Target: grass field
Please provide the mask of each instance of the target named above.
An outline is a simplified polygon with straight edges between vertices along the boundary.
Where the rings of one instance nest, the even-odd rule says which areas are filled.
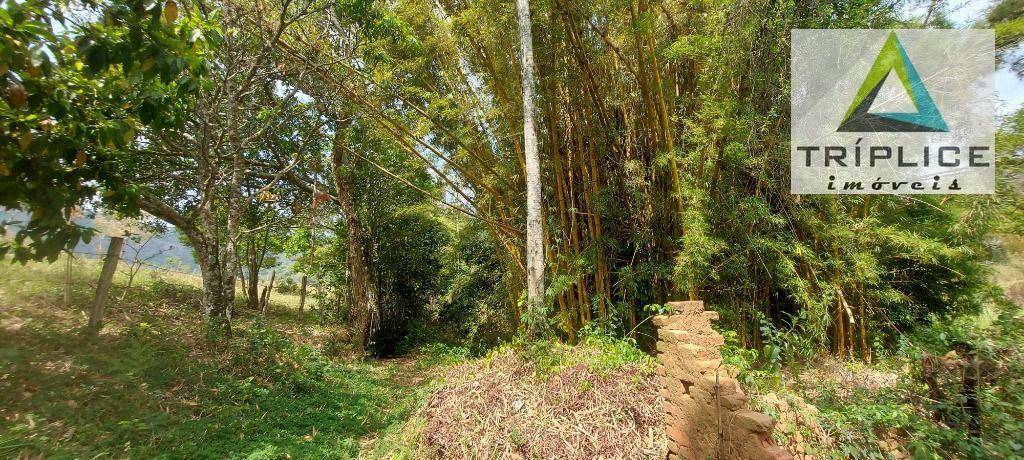
[[[316,311],[298,312],[298,296],[273,293],[266,318],[238,304],[231,338],[208,334],[199,308],[200,284],[197,276],[144,268],[129,291],[125,272],[117,275],[107,311],[107,324],[97,336],[84,329],[100,266],[98,260],[80,259],[73,265],[70,302],[64,303],[65,263],[16,265],[1,260],[0,289],[0,458],[221,458],[246,459],[317,458],[431,458],[418,451],[427,432],[438,444],[438,426],[458,443],[478,443],[477,425],[447,421],[451,414],[475,404],[474,416],[493,416],[493,394],[478,391],[479,382],[467,379],[466,388],[444,400],[457,410],[418,409],[441,381],[435,376],[464,368],[478,371],[474,379],[485,381],[523,370],[520,363],[502,368],[493,357],[453,368],[465,351],[434,344],[397,359],[377,360],[361,358],[348,343],[349,331],[335,324],[321,322]],[[873,367],[857,363],[819,363],[792,377],[788,391],[800,393],[820,408],[820,449],[838,449],[865,458],[884,458],[890,451],[878,447],[879,440],[915,439],[922,452],[941,444],[953,430],[935,430],[925,413],[906,402],[923,390],[909,372],[909,361],[880,357]],[[578,361],[591,355],[574,350],[563,354],[528,346],[522,350],[547,376],[581,363],[592,370],[650,359],[605,349],[596,364]],[[1024,239],[1014,237],[999,241],[1002,251],[992,263],[993,277],[1013,299],[1022,302]],[[594,387],[583,381],[558,401],[577,401]],[[992,404],[1015,400],[1000,393],[985,400]],[[976,327],[990,324],[996,316],[981,313]],[[526,400],[523,396],[501,393],[503,402]],[[522,386],[526,394],[548,383]],[[573,356],[568,366],[555,357]],[[627,399],[621,405],[636,406],[638,399]],[[539,410],[529,419],[514,419],[534,424]],[[772,370],[757,375],[774,380]],[[485,400],[466,400],[468,393]],[[497,385],[504,392],[515,386]]]
[[[296,297],[274,293],[266,321],[256,312],[239,310],[232,337],[213,341],[207,334],[200,314],[198,280],[190,276],[145,269],[122,300],[126,276],[119,274],[112,289],[105,328],[96,336],[83,332],[100,263],[84,259],[74,265],[70,305],[63,305],[64,262],[11,265],[5,260],[0,281],[0,458],[348,458],[392,451],[377,440],[395,434],[430,389],[432,371],[451,360],[441,353],[381,361],[359,359],[344,342],[346,330],[319,324],[316,314],[298,315]]]

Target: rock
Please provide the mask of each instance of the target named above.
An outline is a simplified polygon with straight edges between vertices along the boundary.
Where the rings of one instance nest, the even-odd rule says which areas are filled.
[[[720,374],[718,375],[717,380],[714,372],[708,372],[699,381],[700,386],[713,392],[716,384],[719,386],[719,395],[745,394],[737,381]]]
[[[681,367],[684,373],[684,376],[689,377],[693,380],[697,380],[703,376],[706,378],[710,377],[711,381],[711,388],[713,388],[714,376],[714,372],[721,366],[721,360],[717,359],[696,359],[681,362]]]
[[[666,435],[669,440],[673,442],[678,446],[682,448],[688,448],[690,445],[689,437],[686,434],[677,424],[673,426],[668,426],[666,429]]]
[[[735,413],[733,423],[738,426],[756,433],[770,433],[774,423],[771,417],[765,414],[749,410],[743,410]]]
[[[748,401],[748,399],[746,395],[742,393],[735,393],[735,394],[720,396],[720,401],[723,407],[730,410],[740,410],[745,408]]]
[[[699,300],[693,300],[691,301],[678,301],[668,302],[667,304],[673,311],[681,314],[694,313],[698,313],[704,311],[704,302]]]

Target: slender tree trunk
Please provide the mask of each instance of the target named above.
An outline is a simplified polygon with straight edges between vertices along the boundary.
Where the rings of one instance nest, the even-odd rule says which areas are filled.
[[[542,199],[540,163],[534,119],[535,108],[534,93],[536,87],[530,13],[528,0],[516,0],[518,19],[518,26],[521,49],[521,61],[523,104],[523,127],[527,193],[526,247],[528,296],[527,329],[528,333],[533,334],[546,318],[544,291],[544,273],[545,265],[543,243],[542,212]]]
[[[846,346],[845,317],[841,299],[836,299],[836,331],[837,355],[842,359],[846,359]]]
[[[939,0],[931,0],[928,7],[926,11],[926,16],[923,22],[923,27],[925,28],[929,27],[930,23],[935,12],[938,10]]]
[[[981,402],[982,390],[981,386],[983,382],[981,379],[980,359],[976,350],[970,349],[962,362],[963,382],[962,387],[965,412],[968,414],[968,433],[973,437],[980,437],[982,426]]]
[[[261,314],[265,314],[267,307],[269,303],[269,299],[272,292],[276,276],[276,269],[272,273],[272,274],[268,284],[264,290],[263,296],[260,301],[261,309]]]
[[[119,237],[111,237],[104,262],[95,296],[90,313],[89,324],[90,329],[97,330],[102,327],[104,312],[107,300],[124,242],[123,238]]]
[[[250,240],[247,249],[247,267],[249,274],[246,286],[248,299],[248,307],[253,311],[259,310],[259,279],[260,265],[256,254],[255,241]]]
[[[127,296],[133,284],[134,279],[138,272],[141,268],[141,261],[136,257],[129,266],[129,277],[126,285],[122,294],[118,300],[124,300]]]
[[[861,298],[859,304],[859,311],[860,321],[859,319],[860,335],[861,357],[869,366],[872,362],[872,359],[870,349],[868,345],[866,324],[867,320],[863,296],[861,293]]]
[[[299,312],[300,314],[304,313],[304,306],[306,298],[308,277],[304,274],[301,279],[300,295],[300,299]]]
[[[244,296],[247,306],[250,300],[248,291],[247,287],[248,285],[248,281],[242,269],[242,265],[240,263],[237,270],[237,278],[242,285],[242,295]]]

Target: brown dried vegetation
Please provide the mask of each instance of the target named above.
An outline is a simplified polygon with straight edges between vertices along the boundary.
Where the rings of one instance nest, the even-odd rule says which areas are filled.
[[[634,459],[657,458],[664,455],[661,405],[656,375],[650,366],[628,364],[605,370],[580,362],[566,364],[545,372],[544,366],[507,346],[495,352],[488,358],[456,366],[445,374],[446,384],[431,396],[420,413],[426,421],[422,439],[433,455],[445,458],[549,458],[572,459]],[[568,350],[576,356],[600,352],[578,347]]]

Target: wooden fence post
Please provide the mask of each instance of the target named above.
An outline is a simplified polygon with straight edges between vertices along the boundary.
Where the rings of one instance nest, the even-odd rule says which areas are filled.
[[[304,304],[306,299],[307,285],[307,275],[304,274],[301,279],[300,296],[300,301],[299,310],[300,314],[304,312]]]
[[[124,238],[120,237],[111,237],[108,247],[92,307],[90,312],[89,327],[98,331],[102,326],[104,310],[107,299],[123,246],[124,242]]]
[[[261,301],[261,314],[265,314],[269,301],[270,296],[273,289],[275,279],[276,275],[276,271],[277,270],[273,271],[268,285],[265,287]]]
[[[67,257],[66,262],[64,296],[63,300],[66,307],[70,305],[72,273],[71,274],[72,267],[73,251],[69,249],[66,254]]]

